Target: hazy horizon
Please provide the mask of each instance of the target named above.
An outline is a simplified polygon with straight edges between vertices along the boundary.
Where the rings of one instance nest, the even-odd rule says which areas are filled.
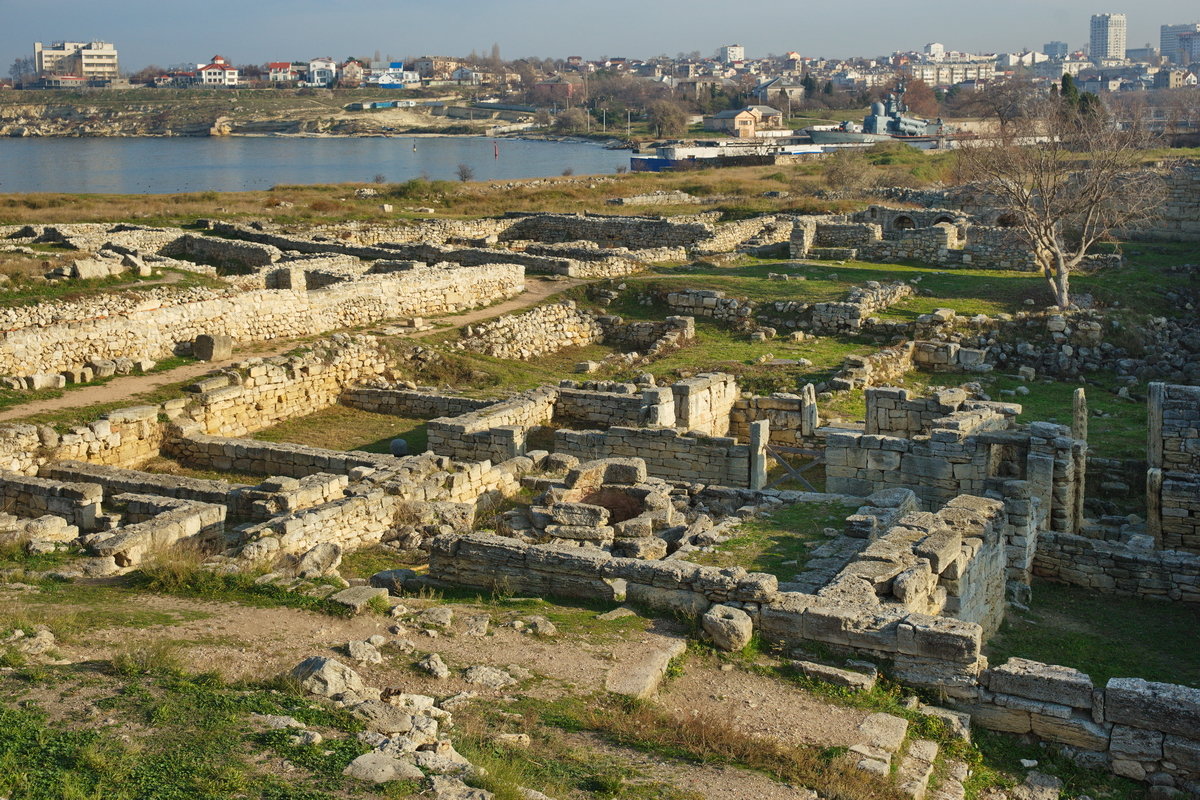
[[[351,7],[310,0],[262,0],[252,3],[213,0],[203,5],[204,15],[166,13],[161,2],[126,0],[118,6],[73,0],[56,3],[54,15],[35,4],[0,0],[0,52],[4,75],[15,58],[31,55],[34,41],[97,40],[113,42],[120,51],[123,71],[136,71],[145,66],[201,62],[218,53],[239,64],[320,57],[373,56],[375,52],[398,59],[430,54],[464,56],[473,50],[486,55],[498,43],[503,58],[582,56],[589,59],[618,56],[640,58],[695,51],[708,55],[724,44],[742,44],[751,58],[794,50],[811,57],[883,56],[895,51],[918,50],[928,42],[940,42],[950,49],[972,52],[1018,52],[1060,39],[1076,49],[1086,44],[1091,13],[1127,13],[1129,47],[1158,46],[1159,25],[1200,20],[1200,9],[1182,0],[1151,0],[1136,9],[1071,0],[1051,5],[1031,0],[955,9],[923,0],[906,4],[868,0],[849,6],[823,7],[821,16],[792,2],[761,0],[740,17],[733,13],[739,7],[707,0],[661,0],[651,5],[622,0],[572,7],[546,0],[459,0],[451,15],[442,5],[387,2]]]

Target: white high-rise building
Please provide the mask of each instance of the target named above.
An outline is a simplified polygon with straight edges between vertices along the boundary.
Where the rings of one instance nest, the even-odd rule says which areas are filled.
[[[1162,25],[1160,29],[1160,54],[1165,58],[1176,64],[1185,64],[1190,63],[1181,57],[1179,43],[1179,38],[1181,34],[1200,32],[1200,22],[1193,23]]]
[[[119,77],[118,51],[111,43],[94,41],[92,42],[56,42],[47,46],[35,41],[34,52],[36,69],[39,75],[71,75],[84,78],[115,79]]]
[[[1093,61],[1099,61],[1107,59],[1124,59],[1126,47],[1126,16],[1122,14],[1098,14],[1091,17],[1090,38],[1090,49],[1089,54]]]
[[[935,42],[926,44],[924,48],[924,55],[931,61],[939,61],[943,59],[945,55],[945,45]]]
[[[728,65],[745,61],[745,50],[744,46],[737,44],[723,46],[720,51],[720,57],[722,62]]]

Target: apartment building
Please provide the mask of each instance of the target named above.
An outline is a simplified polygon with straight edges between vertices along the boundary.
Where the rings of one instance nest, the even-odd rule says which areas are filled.
[[[45,45],[39,41],[34,43],[34,56],[37,73],[41,76],[73,76],[86,79],[113,80],[119,78],[119,68],[118,51],[111,43],[96,41],[90,42],[73,42],[61,41]]]

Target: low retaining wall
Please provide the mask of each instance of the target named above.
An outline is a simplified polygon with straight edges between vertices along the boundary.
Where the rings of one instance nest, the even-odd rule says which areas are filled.
[[[170,440],[165,449],[167,453],[188,466],[265,475],[301,478],[321,473],[344,475],[357,468],[380,469],[399,467],[400,459],[390,456],[373,454],[360,451],[341,452],[295,444],[264,442],[245,439],[232,439],[195,433],[189,433]]]
[[[88,540],[87,549],[96,556],[113,558],[117,567],[126,568],[136,566],[157,549],[168,547],[183,540],[220,541],[223,535],[226,510],[224,506],[138,494],[120,494],[113,499],[124,507],[124,518],[131,523],[106,534],[100,534]]]
[[[1038,538],[1036,555],[1033,566],[1034,574],[1047,579],[1097,590],[1102,593],[1200,603],[1200,554],[1179,551],[1142,548],[1058,532],[1042,532]]]
[[[531,427],[549,425],[552,419],[558,390],[550,388],[540,388],[525,392],[513,398],[458,417],[432,419],[427,426],[429,451],[461,461],[502,461],[525,454],[527,436]]]
[[[339,401],[343,405],[365,411],[416,419],[457,416],[480,410],[496,404],[496,400],[485,400],[414,390],[384,389],[357,387],[344,392]]]
[[[765,439],[741,445],[736,439],[725,437],[691,436],[677,429],[665,428],[636,428],[615,426],[605,431],[582,431],[558,430],[554,437],[554,452],[574,456],[583,461],[611,458],[642,458],[649,474],[660,478],[738,487],[761,488],[766,471]],[[765,426],[765,421],[754,424]]]
[[[521,314],[505,316],[477,325],[470,325],[465,328],[463,338],[456,343],[457,348],[500,358],[526,360],[567,348],[584,346],[601,342],[605,336],[604,329],[594,316],[579,310],[573,300],[539,307]]]
[[[3,512],[21,517],[34,518],[49,515],[63,518],[70,524],[85,532],[95,530],[98,518],[101,513],[102,487],[94,483],[74,483],[27,476],[10,472],[0,472],[0,500]]]

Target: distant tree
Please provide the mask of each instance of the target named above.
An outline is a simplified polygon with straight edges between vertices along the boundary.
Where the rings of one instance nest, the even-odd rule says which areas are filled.
[[[1003,130],[1012,122],[1024,116],[1038,101],[1040,92],[1029,80],[1015,79],[989,85],[980,92],[953,92],[947,99],[947,106],[956,113],[967,115],[975,115],[989,119],[995,119]]]
[[[910,80],[905,85],[904,102],[913,113],[927,117],[934,117],[940,114],[940,108],[936,97],[931,87],[923,81],[917,80]]]
[[[1154,217],[1164,197],[1164,185],[1159,175],[1142,167],[1143,150],[1151,143],[1140,116],[1119,124],[1107,117],[1102,107],[1070,103],[1072,82],[1064,82],[1059,96],[1043,99],[1025,115],[1009,123],[997,137],[957,151],[964,176],[976,182],[1015,223],[1014,231],[1032,251],[1038,268],[1049,283],[1059,308],[1066,309],[1071,305],[1069,277],[1096,245],[1133,225]]]
[[[469,165],[465,163],[459,163],[456,168],[455,173],[459,181],[466,183],[474,179],[475,175],[474,169]]]
[[[8,72],[15,85],[23,85],[30,80],[36,78],[36,60],[32,57],[18,57],[14,61]]]
[[[534,120],[535,124],[542,127],[549,127],[553,122],[550,112],[544,109],[540,109],[535,113]]]
[[[688,113],[679,103],[666,100],[652,102],[647,109],[648,121],[656,136],[663,137],[676,137],[681,136],[687,132],[688,122]]]
[[[866,185],[871,169],[869,161],[861,151],[853,149],[840,149],[835,152],[825,156],[822,163],[822,174],[826,185],[835,190],[844,191],[859,189]]]
[[[498,68],[502,66],[501,52],[499,43],[494,43],[491,49],[490,58],[491,66],[494,68]]]
[[[578,108],[573,108],[562,112],[555,118],[555,126],[557,130],[566,133],[576,133],[583,132],[588,126],[588,115],[586,111]]]
[[[827,81],[823,89],[823,94],[828,95],[834,95],[834,89],[832,81]]]
[[[817,93],[817,84],[815,79],[812,74],[806,72],[801,80],[801,84],[804,88],[806,97],[810,97]]]
[[[148,83],[161,76],[167,71],[157,65],[149,65],[138,71],[129,75],[128,78],[132,83]]]

